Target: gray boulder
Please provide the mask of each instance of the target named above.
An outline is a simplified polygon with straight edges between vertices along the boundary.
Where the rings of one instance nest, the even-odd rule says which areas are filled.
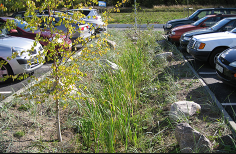
[[[175,136],[179,144],[181,153],[208,153],[212,151],[213,147],[210,141],[203,135],[199,132],[195,130],[187,123],[181,123],[177,125],[175,131]]]

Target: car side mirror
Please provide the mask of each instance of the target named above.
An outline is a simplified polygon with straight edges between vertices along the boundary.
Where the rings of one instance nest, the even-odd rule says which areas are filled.
[[[14,34],[19,32],[15,29],[11,29],[10,32],[10,34]]]

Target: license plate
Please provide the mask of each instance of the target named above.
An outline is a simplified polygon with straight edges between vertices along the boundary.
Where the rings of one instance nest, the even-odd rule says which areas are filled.
[[[216,70],[217,70],[222,73],[223,73],[223,67],[219,66],[221,65],[216,64]]]

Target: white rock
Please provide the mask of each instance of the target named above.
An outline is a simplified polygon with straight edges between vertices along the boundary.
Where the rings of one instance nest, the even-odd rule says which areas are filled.
[[[201,106],[198,104],[192,101],[180,101],[173,103],[171,106],[169,114],[170,119],[174,121],[180,120],[186,118],[187,116],[191,116],[195,114],[195,113],[200,111],[201,110]]]

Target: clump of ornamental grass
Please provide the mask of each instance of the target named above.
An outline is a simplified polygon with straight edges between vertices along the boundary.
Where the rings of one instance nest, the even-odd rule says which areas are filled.
[[[173,82],[173,74],[170,70],[162,68],[167,66],[168,62],[164,60],[160,61],[153,61],[156,54],[155,47],[159,46],[157,40],[162,39],[161,32],[148,30],[142,31],[127,30],[118,32],[112,29],[109,33],[108,39],[112,39],[116,44],[115,49],[111,48],[107,53],[101,56],[97,55],[92,62],[80,61],[82,65],[80,69],[86,72],[86,77],[80,79],[87,89],[81,88],[83,98],[77,102],[81,117],[77,119],[79,129],[83,139],[83,145],[90,149],[92,149],[96,152],[148,152],[153,144],[149,142],[159,142],[163,143],[162,132],[158,135],[154,135],[154,131],[157,126],[159,130],[164,129],[172,129],[171,123],[163,116],[160,120],[164,127],[168,126],[170,128],[164,128],[152,118],[154,112],[158,118],[163,112],[163,106],[169,103],[175,99],[174,93],[176,88]],[[108,66],[103,60],[108,60],[118,65],[120,69],[115,70]],[[164,50],[159,52],[164,52]]]

